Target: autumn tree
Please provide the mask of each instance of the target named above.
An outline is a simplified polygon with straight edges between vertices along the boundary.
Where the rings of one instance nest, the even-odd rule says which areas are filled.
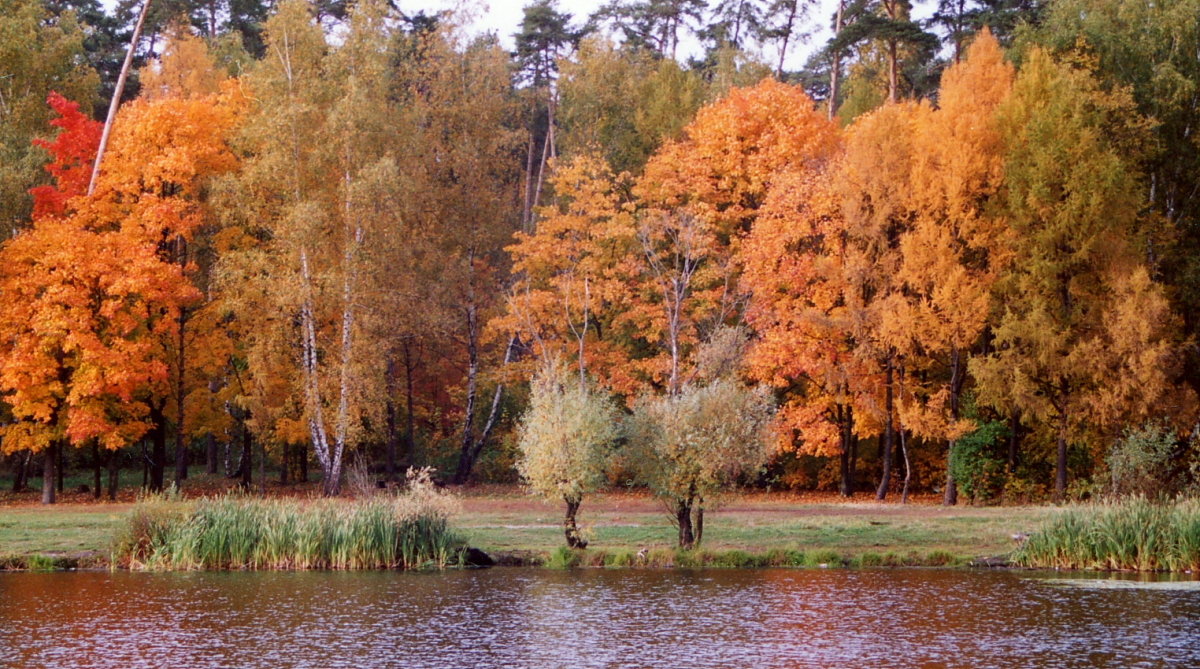
[[[53,453],[67,443],[80,446],[94,442],[112,450],[133,442],[157,424],[147,397],[166,379],[167,365],[158,342],[174,336],[180,309],[198,296],[179,266],[163,260],[161,243],[186,233],[188,219],[185,195],[194,182],[181,178],[180,173],[195,174],[195,156],[169,136],[164,143],[181,151],[168,163],[148,161],[136,134],[149,131],[137,108],[126,115],[114,142],[114,152],[95,197],[82,197],[86,181],[79,176],[88,170],[98,137],[97,124],[80,119],[77,106],[55,98],[64,132],[46,147],[55,153],[56,186],[36,192],[39,217],[31,231],[4,245],[4,275],[0,280],[6,297],[0,323],[6,332],[0,379],[17,420],[6,429],[5,449],[26,448],[47,452],[43,502],[53,502]],[[179,191],[158,189],[168,182],[178,185]],[[220,163],[218,148],[207,156]],[[164,140],[160,127],[156,139]]]
[[[564,531],[568,547],[585,548],[588,543],[578,532],[576,516],[583,497],[604,485],[614,443],[619,435],[620,412],[603,391],[596,388],[586,376],[580,377],[559,359],[546,358],[531,384],[530,402],[518,428],[518,445],[522,453],[517,468],[532,491],[550,500],[563,500],[566,504]]]
[[[345,40],[336,50],[330,48],[306,5],[288,2],[266,25],[268,55],[247,79],[258,100],[238,144],[251,156],[222,201],[235,204],[234,222],[267,243],[247,245],[244,254],[230,254],[221,272],[259,285],[225,284],[227,290],[247,290],[270,299],[266,304],[249,300],[254,310],[237,312],[236,317],[262,326],[249,326],[248,359],[277,359],[266,351],[278,349],[274,337],[287,336],[301,389],[307,433],[323,472],[323,490],[328,496],[339,493],[344,453],[366,441],[372,427],[380,424],[376,399],[381,395],[382,375],[374,373],[373,344],[369,338],[374,272],[370,249],[391,233],[398,221],[394,185],[398,166],[389,151],[388,46],[384,9],[376,3],[364,3],[355,8]]]
[[[590,153],[600,153],[617,174],[624,172],[639,173],[651,155],[665,141],[678,138],[704,100],[704,84],[694,71],[684,69],[672,60],[656,61],[643,51],[633,50],[605,39],[593,37],[582,41],[574,58],[560,60],[561,76],[559,82],[560,100],[557,114],[559,155],[564,158],[572,158]]]
[[[842,243],[844,224],[840,198],[832,185],[833,164],[811,170],[787,172],[776,177],[764,207],[740,251],[744,286],[751,295],[745,316],[758,337],[747,358],[749,375],[778,389],[784,398],[777,417],[781,433],[781,449],[839,458],[841,495],[852,496],[856,487],[854,477],[862,419],[857,416],[865,412],[871,387],[870,369],[857,354],[849,300],[844,297],[848,247]]]
[[[1126,420],[1135,420],[1170,406],[1167,400],[1175,343],[1162,289],[1151,281],[1140,261],[1136,235],[1142,191],[1133,165],[1145,141],[1145,122],[1137,115],[1127,91],[1104,91],[1088,70],[1054,62],[1046,52],[1034,49],[1014,82],[1012,92],[998,109],[1005,153],[1002,213],[1012,230],[1012,264],[996,284],[997,296],[1003,306],[994,332],[993,353],[971,361],[981,400],[1002,405],[1007,403],[1051,429],[1056,443],[1055,490],[1059,499],[1066,493],[1068,445],[1086,442]]]
[[[598,157],[582,156],[555,167],[553,186],[557,203],[543,208],[535,234],[516,233],[516,244],[509,247],[517,280],[512,290],[506,315],[495,324],[499,328],[519,333],[539,358],[563,357],[573,361],[581,377],[590,373],[611,389],[626,395],[636,392],[639,380],[631,373],[625,333],[617,322],[629,299],[621,268],[637,245],[633,212],[622,194],[622,183]]]
[[[47,183],[50,176],[43,169],[48,155],[33,140],[46,134],[55,111],[46,105],[47,97],[53,92],[82,104],[84,117],[89,116],[99,83],[96,73],[83,60],[85,33],[74,14],[52,15],[41,0],[11,0],[0,5],[0,62],[4,65],[0,78],[0,233],[6,239],[29,223],[33,202],[28,189]]]
[[[896,349],[904,358],[921,358],[925,364],[911,368],[900,412],[904,424],[918,436],[932,440],[947,440],[950,450],[966,426],[960,423],[960,402],[967,375],[967,356],[978,348],[990,314],[989,303],[994,281],[1007,264],[1007,226],[994,212],[1003,182],[1004,149],[995,111],[1008,95],[1014,73],[987,29],[976,38],[963,61],[945,71],[939,92],[939,107],[916,129],[908,206],[915,215],[911,229],[900,242],[901,258],[897,274],[904,294],[899,327],[891,331]],[[955,483],[948,473],[944,502],[955,502]]]
[[[1139,168],[1146,176],[1141,182],[1146,206],[1155,213],[1145,245],[1146,260],[1152,273],[1172,288],[1168,291],[1190,337],[1200,330],[1200,287],[1196,248],[1200,245],[1200,162],[1200,142],[1196,142],[1195,119],[1200,107],[1200,62],[1194,56],[1200,45],[1200,26],[1192,19],[1200,10],[1196,0],[1167,3],[1142,3],[1123,0],[1069,0],[1047,4],[1035,29],[1025,30],[1023,44],[1038,43],[1066,59],[1081,59],[1094,64],[1094,75],[1109,87],[1127,87],[1140,113],[1155,120],[1151,136],[1140,155]],[[1194,392],[1200,388],[1200,358],[1192,352],[1185,358],[1185,379]]]
[[[522,224],[521,161],[528,137],[520,124],[519,101],[513,97],[508,78],[509,56],[491,39],[469,39],[449,26],[428,37],[426,57],[406,64],[397,82],[404,112],[400,114],[403,148],[399,155],[401,214],[409,234],[392,239],[393,257],[410,269],[403,280],[413,296],[404,312],[414,325],[436,322],[436,328],[426,328],[415,341],[445,363],[445,376],[436,382],[450,390],[451,400],[439,403],[458,451],[453,481],[466,483],[481,453],[500,423],[505,379],[497,372],[515,357],[519,343],[512,332],[488,331],[487,324],[503,310],[509,261],[503,250]]]

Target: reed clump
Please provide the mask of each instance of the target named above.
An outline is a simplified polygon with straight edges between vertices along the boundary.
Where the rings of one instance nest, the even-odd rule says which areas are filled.
[[[1200,570],[1200,500],[1181,500],[1170,502],[1153,502],[1141,496],[1117,501],[1109,501],[1070,508],[1057,515],[1038,531],[1030,535],[1012,559],[1016,564],[1029,567],[1067,569],[1193,572]]]
[[[312,500],[262,499],[231,495],[186,504],[158,497],[144,499],[136,505],[114,546],[113,564],[135,569],[160,570],[341,570],[439,568],[458,563],[466,546],[449,525],[457,504],[451,496],[436,489],[426,471],[412,475],[403,494],[382,495],[362,500]]]

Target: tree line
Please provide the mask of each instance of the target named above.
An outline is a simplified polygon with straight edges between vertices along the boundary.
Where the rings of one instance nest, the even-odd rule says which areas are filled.
[[[370,458],[390,480],[407,465],[436,463],[451,481],[516,476],[572,505],[600,482],[641,481],[671,501],[682,532],[701,533],[704,502],[734,483],[836,488],[845,495],[937,489],[953,504],[960,484],[970,496],[1083,492],[1101,478],[1125,431],[1160,420],[1164,472],[1183,483],[1195,454],[1186,429],[1196,421],[1195,275],[1200,63],[1194,1],[1162,9],[1119,0],[945,3],[930,22],[912,22],[906,2],[839,2],[830,39],[800,71],[785,71],[786,55],[814,20],[801,2],[617,2],[580,21],[545,0],[528,6],[512,53],[491,36],[467,36],[449,15],[409,14],[383,3],[152,4],[128,101],[120,109],[94,194],[86,195],[104,105],[133,6],[108,17],[95,6],[12,0],[0,23],[4,63],[0,181],[8,239],[0,251],[0,390],[4,395],[3,448],[22,479],[39,453],[47,502],[66,452],[115,484],[120,453],[140,458],[149,488],[186,480],[192,459],[251,483],[255,457],[296,481],[315,460],[327,494],[337,494],[348,453]],[[706,47],[702,56],[680,63],[677,45],[688,30]],[[537,445],[553,442],[562,452],[538,459]]]

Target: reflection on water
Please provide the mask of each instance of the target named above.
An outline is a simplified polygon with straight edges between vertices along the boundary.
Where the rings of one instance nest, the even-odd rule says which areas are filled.
[[[173,574],[84,573],[0,574],[0,667],[795,667],[874,666],[971,667],[1200,666],[1200,592],[1190,587],[1063,587],[1064,579],[1032,578],[1025,573],[922,570],[581,570],[562,572],[522,569],[494,569],[485,571],[430,573],[229,573]]]

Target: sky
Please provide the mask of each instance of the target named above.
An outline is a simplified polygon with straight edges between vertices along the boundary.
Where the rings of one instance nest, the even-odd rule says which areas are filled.
[[[472,32],[495,32],[507,49],[513,47],[512,35],[516,32],[521,21],[524,7],[533,0],[399,0],[401,11],[416,11],[422,9],[431,12],[439,10],[458,8],[473,19],[465,23]],[[607,2],[603,0],[558,0],[559,9],[573,15],[577,24],[583,23],[590,14]],[[803,65],[809,53],[826,40],[828,36],[821,36],[810,40],[808,44],[789,49],[789,56],[786,62],[788,69],[797,69]],[[832,14],[836,0],[817,0],[810,22],[815,25],[828,23],[827,17]],[[701,45],[689,34],[680,44],[680,59],[700,55]],[[765,54],[767,62],[776,62],[779,53],[773,49]],[[715,0],[710,0],[710,5],[715,4]],[[481,5],[487,9],[480,10]]]
[[[402,11],[413,12],[423,9],[430,13],[445,9],[458,9],[473,18],[465,23],[473,32],[495,32],[507,48],[513,48],[512,35],[516,32],[522,18],[524,6],[533,0],[398,0]],[[817,32],[805,42],[791,47],[785,63],[787,69],[800,69],[811,53],[818,49],[829,39],[831,18],[836,8],[836,0],[816,0],[810,11],[807,28]],[[558,0],[559,9],[573,15],[577,24],[581,23],[607,0]],[[930,17],[937,5],[933,0],[914,0],[913,18],[920,19]],[[680,58],[700,55],[701,45],[689,34],[689,39],[681,42]],[[775,63],[779,56],[773,45],[763,56],[768,63]],[[709,6],[715,5],[718,0],[709,0]]]
[[[469,32],[476,33],[492,32],[496,34],[506,48],[513,49],[513,35],[517,30],[523,15],[523,8],[533,0],[397,0],[400,9],[410,14],[422,10],[431,13],[446,10],[459,11]],[[789,47],[789,53],[784,65],[787,69],[796,70],[802,67],[810,54],[820,47],[830,36],[829,25],[837,0],[816,0],[810,11],[807,28],[818,30],[805,42]],[[559,9],[573,15],[576,24],[580,24],[607,0],[558,0]],[[688,35],[680,44],[680,59],[700,55],[701,47],[692,35]],[[914,0],[913,18],[921,19],[930,16],[937,3],[932,0]],[[760,54],[767,63],[776,63],[778,53],[772,45],[767,52]],[[100,0],[109,11],[116,4],[116,0]],[[709,0],[711,6],[718,0]]]

